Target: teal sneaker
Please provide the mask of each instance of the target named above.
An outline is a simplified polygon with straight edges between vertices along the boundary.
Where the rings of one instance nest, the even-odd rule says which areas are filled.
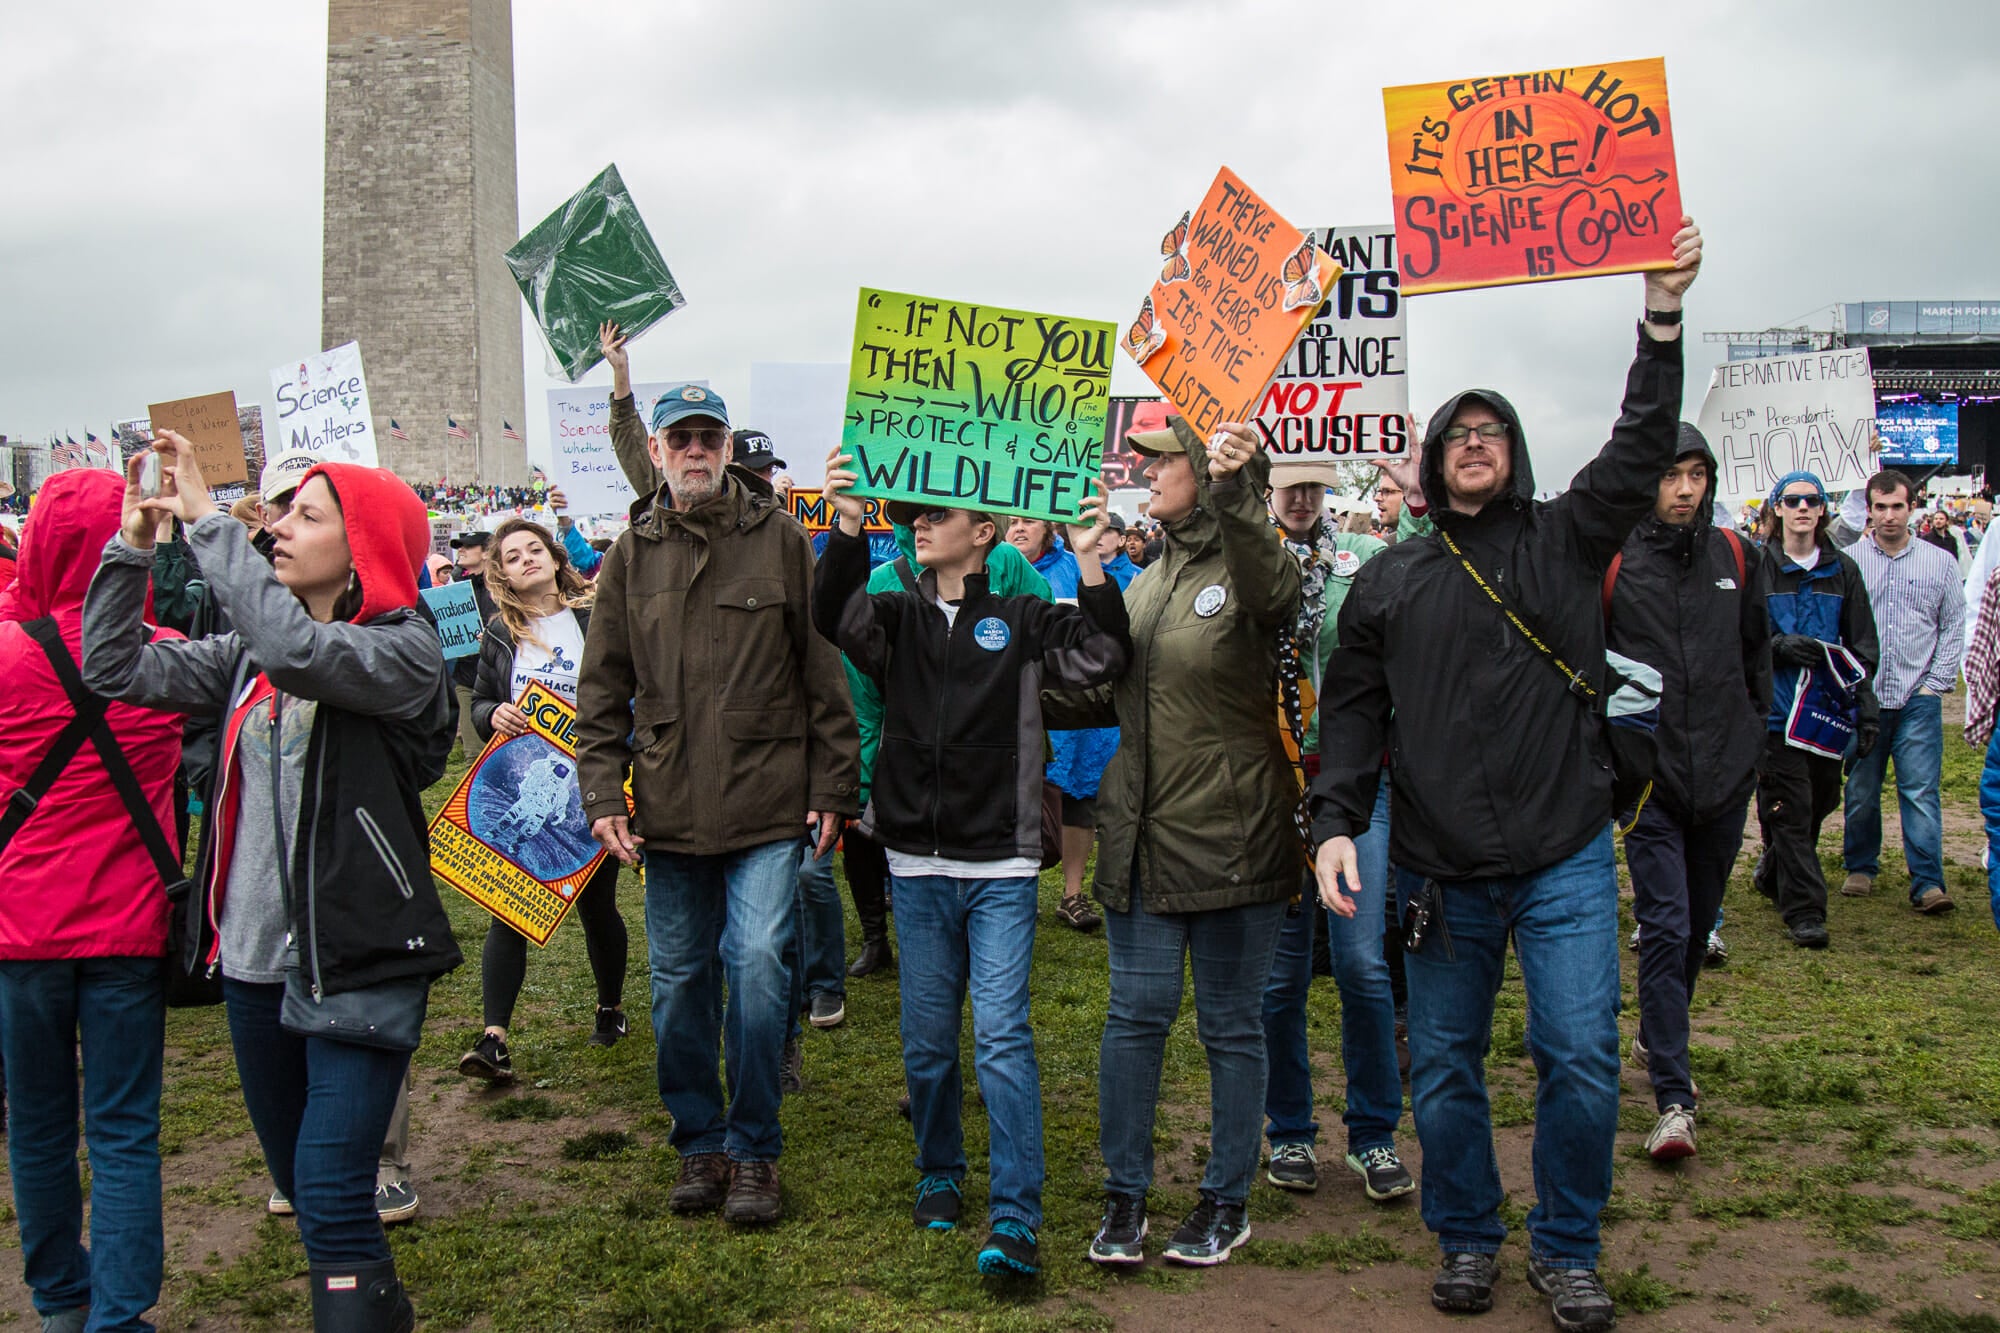
[[[1003,1219],[995,1224],[979,1253],[977,1262],[978,1270],[984,1276],[1031,1276],[1039,1272],[1039,1247],[1035,1232],[1023,1223],[1012,1219]]]
[[[917,1227],[939,1231],[949,1231],[955,1228],[960,1215],[961,1189],[957,1181],[941,1176],[926,1176],[919,1183],[912,1219]]]

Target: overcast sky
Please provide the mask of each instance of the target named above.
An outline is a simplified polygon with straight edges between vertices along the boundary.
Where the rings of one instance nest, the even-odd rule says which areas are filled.
[[[1017,0],[995,5],[741,0],[594,6],[515,0],[519,204],[525,228],[615,160],[690,302],[633,347],[639,379],[707,376],[727,396],[745,396],[753,360],[846,361],[857,286],[874,286],[1108,320],[1126,320],[1155,273],[1158,237],[1227,162],[1297,225],[1374,224],[1391,216],[1381,86],[1664,55],[1684,200],[1707,234],[1706,269],[1690,297],[1689,418],[1719,350],[1699,334],[1807,319],[1824,327],[1836,301],[2000,296],[2000,138],[1994,62],[2000,7],[1987,3],[1681,3],[1645,6],[1459,3],[1390,6]],[[0,33],[0,434],[35,441],[143,414],[149,401],[233,388],[243,402],[262,400],[271,367],[317,344],[319,312],[325,7],[311,3],[105,0],[90,6],[12,6]],[[1417,297],[1410,305],[1412,404],[1418,411],[1473,382],[1507,390],[1521,408],[1543,485],[1557,484],[1599,444],[1616,410],[1642,285],[1629,276]],[[542,352],[529,334],[527,431],[533,446],[546,435]],[[1151,390],[1121,354],[1113,392]]]

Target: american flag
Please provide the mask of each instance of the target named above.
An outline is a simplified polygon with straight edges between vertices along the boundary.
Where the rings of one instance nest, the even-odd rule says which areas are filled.
[[[522,442],[522,436],[512,427],[510,423],[503,419],[503,428],[501,433],[504,438],[518,442]]]
[[[84,452],[89,465],[95,468],[112,468],[110,449],[93,433],[87,431]]]
[[[389,425],[388,434],[390,438],[400,441],[407,442],[409,437],[396,421],[392,418]]]
[[[466,439],[470,438],[469,432],[452,418],[447,417],[447,426],[446,435],[451,438]]]
[[[51,446],[51,470],[60,471],[84,466],[86,461],[82,448],[72,439],[60,440],[52,437]]]

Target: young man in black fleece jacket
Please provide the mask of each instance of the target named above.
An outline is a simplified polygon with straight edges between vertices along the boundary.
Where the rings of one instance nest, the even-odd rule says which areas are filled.
[[[920,574],[898,591],[867,593],[869,559],[849,454],[831,455],[823,490],[839,516],[814,574],[813,624],[880,686],[885,706],[869,801],[859,827],[885,849],[893,886],[902,996],[902,1037],[920,1179],[912,1218],[918,1226],[947,1231],[956,1225],[966,1164],[960,1116],[959,1032],[968,989],[973,1003],[978,1078],[990,1126],[989,1236],[977,1257],[980,1273],[1036,1273],[1044,1168],[1039,1077],[1029,1019],[1028,986],[1042,845],[1043,685],[1083,689],[1116,680],[1132,657],[1123,594],[1103,573],[1096,551],[1105,524],[1103,488],[1084,502],[1071,535],[1081,577],[1077,606],[1054,604],[1033,596],[996,597],[987,589],[985,559],[1001,532],[990,514],[896,502],[888,506],[891,520],[912,526]]]
[[[1440,1310],[1488,1310],[1505,1228],[1483,1066],[1508,939],[1513,939],[1533,1014],[1526,1038],[1540,1075],[1534,1153],[1538,1202],[1528,1217],[1531,1284],[1549,1298],[1559,1329],[1608,1329],[1616,1311],[1596,1272],[1600,1214],[1610,1192],[1619,1095],[1617,911],[1601,580],[1633,527],[1653,509],[1660,476],[1672,466],[1683,387],[1680,304],[1701,260],[1700,232],[1683,218],[1672,269],[1647,274],[1638,347],[1611,439],[1557,500],[1538,502],[1521,423],[1507,399],[1486,389],[1457,394],[1432,415],[1416,481],[1435,500],[1433,534],[1403,542],[1364,566],[1344,607],[1321,701],[1321,771],[1312,788],[1317,871],[1323,899],[1358,877],[1353,837],[1368,827],[1384,749],[1392,770],[1391,861],[1399,868],[1399,892],[1420,923],[1407,951],[1413,1113],[1423,1150],[1422,1212],[1444,1255],[1431,1295]]]

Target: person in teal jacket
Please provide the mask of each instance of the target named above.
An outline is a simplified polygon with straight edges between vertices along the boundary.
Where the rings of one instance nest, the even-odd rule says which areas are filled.
[[[887,935],[887,861],[880,846],[850,825],[843,838],[841,854],[850,892],[863,933],[862,947],[847,975],[860,978],[895,964]],[[860,801],[866,807],[883,714],[883,703],[878,687],[842,655],[860,733]],[[1000,597],[1029,594],[1053,601],[1049,583],[1013,545],[1001,541],[987,554],[987,572],[991,593]],[[891,591],[903,585],[895,560],[873,569],[866,588],[870,593]],[[892,530],[901,558],[916,569],[912,530],[898,523]]]

